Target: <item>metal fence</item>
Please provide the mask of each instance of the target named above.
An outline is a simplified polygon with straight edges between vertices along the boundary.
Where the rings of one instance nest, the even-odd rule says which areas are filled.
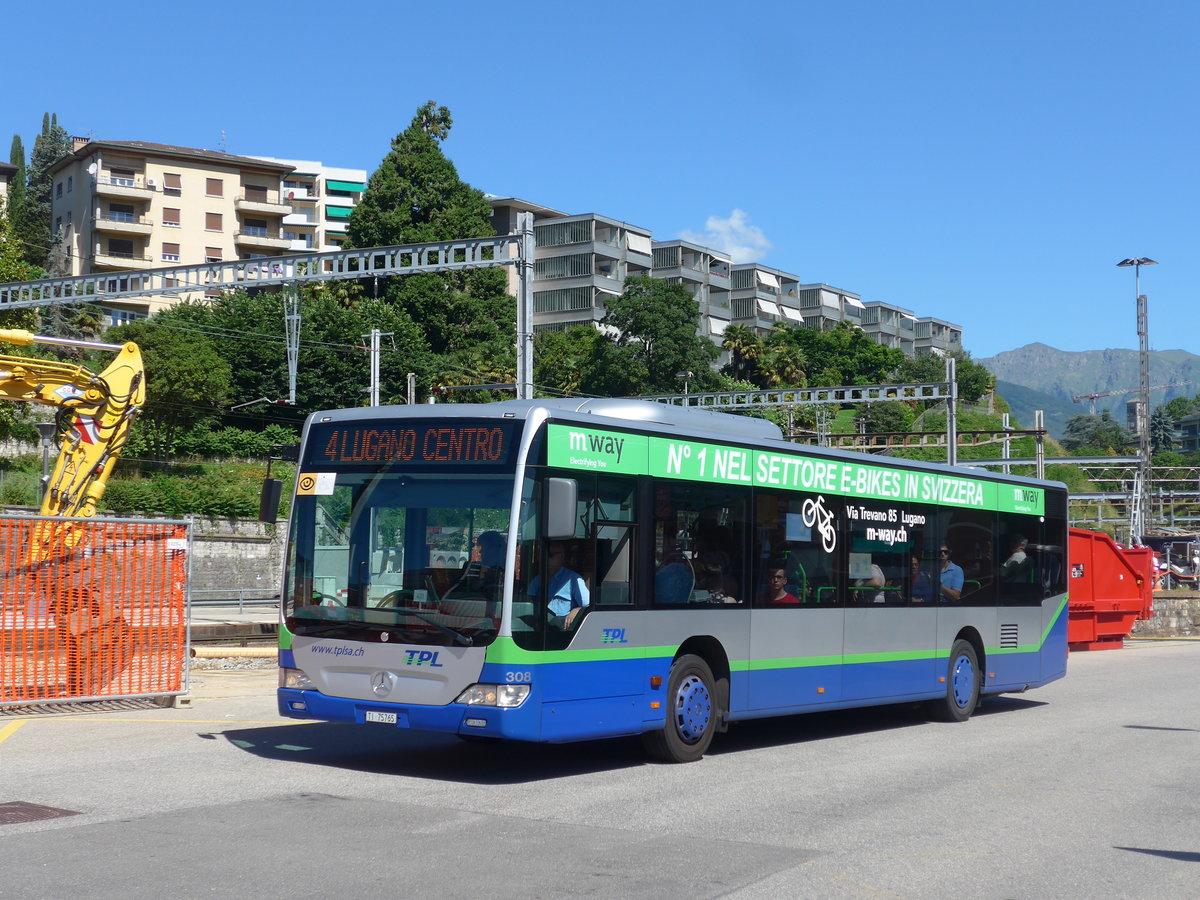
[[[191,539],[190,522],[168,520],[82,519],[0,516],[0,708],[35,703],[177,695],[187,692],[188,623],[187,588]]]

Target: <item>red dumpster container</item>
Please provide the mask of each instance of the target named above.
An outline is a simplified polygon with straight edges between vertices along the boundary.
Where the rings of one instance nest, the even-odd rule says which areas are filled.
[[[1070,564],[1068,642],[1071,650],[1119,649],[1137,619],[1149,617],[1152,611],[1153,551],[1148,547],[1122,548],[1105,534],[1072,528],[1069,539],[1069,558]]]

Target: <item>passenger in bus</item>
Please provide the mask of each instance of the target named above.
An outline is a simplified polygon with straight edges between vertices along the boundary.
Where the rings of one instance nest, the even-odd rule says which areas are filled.
[[[1001,581],[1009,583],[1021,583],[1028,580],[1029,560],[1027,553],[1027,540],[1023,535],[1015,534],[1010,541],[1010,555],[1001,566]]]
[[[732,574],[732,563],[730,555],[725,548],[734,546],[731,530],[724,526],[703,526],[695,538],[696,555],[693,561],[695,580],[693,599],[719,603],[736,603],[737,581]]]
[[[932,584],[930,578],[921,568],[921,562],[919,554],[914,553],[911,557],[910,568],[910,595],[913,603],[930,603],[933,598]]]
[[[547,545],[547,609],[551,625],[566,630],[571,628],[581,610],[590,604],[590,592],[582,576],[565,565],[567,548],[563,542],[555,541]],[[542,589],[542,575],[535,575],[529,585],[529,596],[538,596]]]
[[[951,560],[951,549],[943,545],[938,552],[942,565],[939,574],[939,586],[942,602],[958,602],[961,596],[964,582],[964,571]]]
[[[873,562],[870,565],[870,576],[866,578],[855,579],[855,587],[865,589],[855,592],[857,601],[861,603],[884,603],[886,599],[883,589],[886,584],[886,578],[881,568]],[[880,590],[872,592],[870,588],[877,588]]]
[[[503,579],[506,545],[506,537],[498,531],[490,530],[480,533],[476,538],[471,560],[467,563],[458,582],[447,591],[447,596],[454,595],[474,594],[489,597],[497,596]]]
[[[785,569],[781,566],[773,566],[768,569],[769,573],[768,583],[764,598],[766,603],[772,605],[795,605],[800,603],[799,599],[787,589],[788,576]]]

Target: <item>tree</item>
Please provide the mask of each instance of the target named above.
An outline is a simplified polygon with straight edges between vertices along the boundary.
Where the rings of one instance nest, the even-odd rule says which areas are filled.
[[[368,186],[348,222],[348,246],[361,247],[453,240],[494,235],[490,220],[492,210],[484,194],[461,180],[452,162],[442,152],[441,143],[449,137],[452,121],[449,110],[431,101],[418,109],[409,127],[393,139],[390,152],[369,179]],[[507,274],[498,268],[467,272],[412,275],[388,280],[382,298],[401,307],[423,330],[430,349],[439,354],[466,351],[485,345],[515,342],[516,303],[507,293]]]
[[[105,336],[114,342],[135,341],[141,349],[146,371],[146,405],[134,431],[134,437],[151,455],[163,458],[171,455],[183,434],[203,423],[215,419],[227,400],[231,381],[230,366],[221,357],[211,339],[200,332],[160,327],[152,321],[138,321],[114,328]]]
[[[802,350],[806,358],[810,385],[833,386],[859,384],[885,384],[906,359],[899,349],[885,347],[875,342],[860,328],[842,320],[829,330],[824,332],[800,327],[791,327],[784,332],[786,339]]]
[[[756,369],[756,363],[763,351],[762,342],[756,333],[746,325],[730,324],[726,329],[723,336],[722,348],[730,353],[730,361],[724,369],[725,373],[738,380],[748,380]]]
[[[607,340],[598,330],[589,326],[578,326],[562,331],[540,331],[534,335],[534,384],[537,391],[553,395],[571,395],[583,392],[583,386],[594,382],[593,363],[597,356],[597,345]]]
[[[1149,434],[1152,453],[1168,452],[1173,450],[1176,440],[1176,422],[1162,405],[1153,410],[1149,422]]]
[[[23,253],[23,248],[16,234],[8,215],[8,208],[0,197],[0,283],[6,283],[29,280],[41,274],[26,263]],[[6,310],[0,313],[0,328],[31,330],[35,329],[38,317],[35,309]]]
[[[21,206],[13,210],[13,222],[19,238],[23,242],[25,259],[30,265],[48,267],[56,237],[52,229],[51,210],[53,179],[50,168],[72,150],[70,136],[57,122],[56,115],[45,113],[43,119],[42,131],[35,141],[29,164],[27,187]]]
[[[720,353],[711,341],[698,333],[699,311],[694,298],[684,286],[636,274],[627,278],[622,295],[607,299],[607,310],[602,322],[614,335],[608,345],[599,344],[600,356],[595,393],[619,396],[648,392],[676,393],[681,388],[677,373],[688,370],[694,373],[693,386],[701,390],[713,380],[712,364]]]
[[[1185,417],[1200,411],[1200,396],[1194,398],[1180,397],[1172,398],[1162,405],[1168,415],[1176,422]]]
[[[1101,415],[1085,414],[1073,417],[1067,421],[1061,442],[1069,452],[1092,451],[1100,453],[1116,453],[1125,449],[1131,440],[1129,432],[1113,419],[1109,411],[1105,410]]]

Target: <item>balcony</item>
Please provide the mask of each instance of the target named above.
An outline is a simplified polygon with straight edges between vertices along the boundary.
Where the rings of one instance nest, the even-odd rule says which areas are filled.
[[[273,232],[263,228],[246,226],[234,234],[235,242],[243,246],[277,250],[289,250],[292,244],[291,240],[282,237],[278,231]]]
[[[284,217],[282,222],[283,226],[315,227],[319,224],[317,219],[312,216],[310,212],[294,212]]]
[[[157,189],[157,185],[148,182],[143,176],[127,177],[102,175],[96,178],[96,191],[98,195],[126,198],[151,199]]]
[[[118,212],[109,212],[94,218],[93,223],[94,229],[99,232],[105,232],[126,234],[149,235],[153,229],[153,225],[148,217]]]
[[[293,213],[290,205],[274,201],[270,195],[251,194],[239,196],[235,202],[235,208],[240,212],[249,212],[283,217]]]
[[[98,268],[113,269],[143,269],[152,267],[154,263],[149,254],[144,251],[134,251],[130,252],[101,249],[96,252],[94,258],[94,266]]]

